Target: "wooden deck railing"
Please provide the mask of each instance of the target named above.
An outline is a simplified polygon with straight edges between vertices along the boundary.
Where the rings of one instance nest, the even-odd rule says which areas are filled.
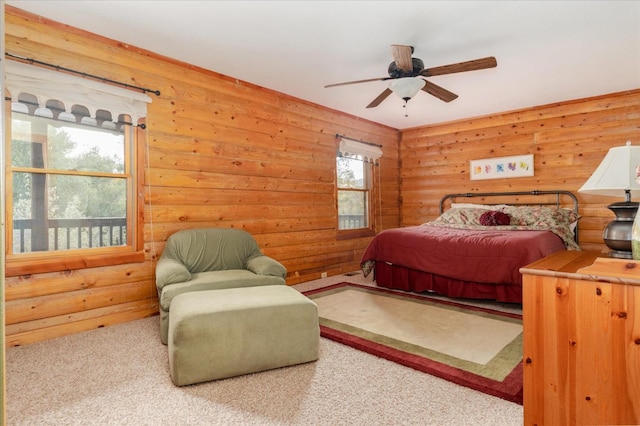
[[[85,218],[81,219],[49,219],[45,226],[47,230],[47,238],[38,238],[32,231],[34,227],[34,221],[30,219],[23,219],[13,220],[13,247],[14,253],[22,253],[36,251],[48,251],[125,245],[126,241],[126,218]]]
[[[339,229],[343,230],[348,229],[356,229],[363,228],[367,226],[365,216],[361,215],[338,215],[339,225]]]

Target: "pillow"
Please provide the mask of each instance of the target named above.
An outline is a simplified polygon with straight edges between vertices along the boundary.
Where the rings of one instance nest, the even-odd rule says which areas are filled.
[[[511,218],[508,214],[498,211],[486,211],[479,217],[479,221],[481,225],[488,226],[499,226],[510,225]]]
[[[578,220],[578,215],[572,210],[563,208],[559,209],[540,206],[523,206],[519,207],[509,207],[502,210],[511,216],[513,225],[528,226],[565,226],[570,227],[570,225]]]
[[[479,220],[481,215],[489,210],[485,209],[471,208],[451,208],[440,215],[433,223],[439,224],[456,225],[481,225]]]
[[[451,203],[451,208],[477,208],[489,210],[501,210],[505,207],[509,206],[505,204],[494,205],[484,204],[462,203]]]

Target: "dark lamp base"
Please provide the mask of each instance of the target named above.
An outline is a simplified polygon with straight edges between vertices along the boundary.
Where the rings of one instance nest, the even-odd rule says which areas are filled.
[[[611,250],[608,257],[632,259],[632,248],[631,243],[633,222],[637,212],[639,203],[637,202],[618,202],[607,206],[616,215],[616,219],[609,223],[605,229],[603,234],[603,238],[606,244]]]

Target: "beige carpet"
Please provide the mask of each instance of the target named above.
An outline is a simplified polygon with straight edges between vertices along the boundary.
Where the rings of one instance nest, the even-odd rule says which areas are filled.
[[[180,388],[173,386],[169,375],[167,348],[160,343],[158,316],[7,350],[7,425],[411,425],[520,425],[523,421],[522,406],[451,383],[323,338],[320,343],[320,358],[317,362]],[[338,276],[295,286],[303,291],[343,281],[372,284],[361,276],[349,277]]]

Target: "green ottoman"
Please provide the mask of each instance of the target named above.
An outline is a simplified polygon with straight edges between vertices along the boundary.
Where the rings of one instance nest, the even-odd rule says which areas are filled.
[[[282,285],[200,291],[185,293],[176,296],[172,302],[169,323],[168,343],[170,374],[175,385],[180,386],[278,368],[317,360],[319,355],[319,324],[316,304],[293,288]]]

